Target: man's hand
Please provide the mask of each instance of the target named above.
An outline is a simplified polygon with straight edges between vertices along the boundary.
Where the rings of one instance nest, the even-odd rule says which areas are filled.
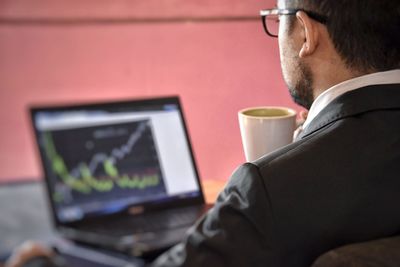
[[[303,110],[299,112],[299,116],[296,121],[297,127],[301,126],[305,121],[306,120],[308,115],[308,111],[304,110]]]
[[[298,136],[302,131],[303,130],[302,126],[305,121],[306,120],[309,112],[304,110],[299,112],[299,116],[296,121],[297,129],[294,131],[293,140],[296,140]]]
[[[52,250],[32,241],[27,241],[29,242],[26,242],[22,245],[14,250],[11,256],[7,261],[4,266],[5,267],[21,267],[30,260],[31,260],[38,257],[45,257],[52,258],[55,254]]]

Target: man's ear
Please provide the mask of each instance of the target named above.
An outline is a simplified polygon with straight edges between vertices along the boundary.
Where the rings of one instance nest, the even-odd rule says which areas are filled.
[[[316,26],[316,22],[311,19],[310,18],[305,12],[301,11],[300,11],[296,13],[296,17],[302,27],[304,40],[302,47],[299,53],[299,57],[302,58],[306,57],[310,55],[314,52],[318,45],[318,30]]]

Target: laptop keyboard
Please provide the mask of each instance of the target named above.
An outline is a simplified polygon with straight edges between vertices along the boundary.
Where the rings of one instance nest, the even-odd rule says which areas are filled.
[[[153,213],[133,216],[126,217],[102,224],[96,224],[95,232],[102,234],[107,234],[119,236],[149,232],[154,232],[192,225],[201,214],[201,209],[198,207],[188,207],[163,211],[158,211]],[[90,226],[91,230],[93,230],[94,226]]]

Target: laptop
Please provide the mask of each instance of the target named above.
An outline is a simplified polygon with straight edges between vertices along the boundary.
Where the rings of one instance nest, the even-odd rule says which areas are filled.
[[[41,160],[51,212],[56,231],[63,237],[77,242],[119,251],[135,256],[145,256],[163,251],[182,240],[186,231],[209,207],[205,202],[179,98],[174,96],[169,97],[102,103],[94,103],[73,105],[35,106],[30,108],[30,112],[37,145]]]

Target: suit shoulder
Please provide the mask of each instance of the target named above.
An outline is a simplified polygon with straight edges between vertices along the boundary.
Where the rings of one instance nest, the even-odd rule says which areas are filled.
[[[255,189],[259,189],[263,186],[258,166],[252,163],[244,163],[237,168],[233,173],[225,188],[224,192],[228,193],[234,190],[240,189],[241,191],[249,193],[249,192]]]

